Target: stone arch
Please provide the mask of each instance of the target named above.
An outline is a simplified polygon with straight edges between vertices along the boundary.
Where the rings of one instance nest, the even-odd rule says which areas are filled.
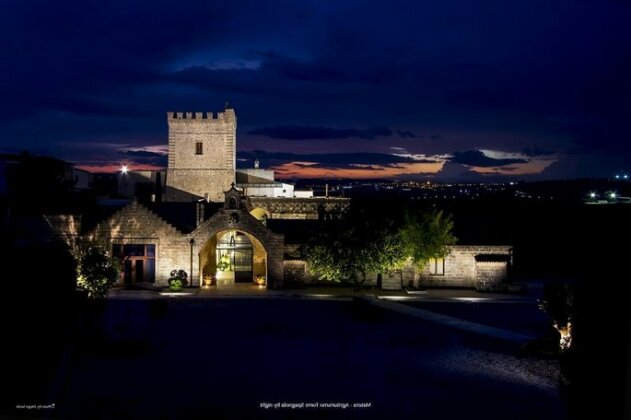
[[[238,229],[226,229],[220,231],[208,238],[201,248],[198,254],[200,271],[200,275],[202,279],[206,276],[210,276],[217,275],[217,284],[222,285],[233,284],[243,280],[238,277],[239,271],[233,269],[222,271],[217,269],[217,262],[220,250],[219,247],[221,239],[230,234],[235,233],[244,235],[251,247],[251,272],[247,274],[250,278],[246,282],[251,283],[256,276],[260,275],[267,279],[267,251],[261,242],[253,235]],[[234,258],[234,252],[241,252],[237,248],[230,257]]]
[[[265,209],[261,207],[256,207],[250,211],[250,214],[256,218],[257,220],[262,221],[266,220],[270,218],[270,212]]]
[[[283,270],[284,236],[273,232],[245,210],[221,209],[189,235],[193,243],[193,255],[199,255],[204,247],[212,246],[212,240],[217,238],[218,233],[229,230],[239,231],[258,241],[266,253],[267,288],[283,288]],[[204,267],[199,260],[195,265],[191,276],[197,280],[196,285],[201,284]]]

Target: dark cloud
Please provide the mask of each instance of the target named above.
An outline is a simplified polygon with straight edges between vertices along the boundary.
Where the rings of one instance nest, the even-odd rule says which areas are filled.
[[[277,126],[275,127],[264,127],[251,130],[247,134],[264,136],[276,139],[297,140],[330,140],[351,138],[374,139],[377,137],[388,137],[393,134],[392,130],[386,127],[378,127],[362,129],[358,128],[335,128],[319,126],[313,126],[309,127],[301,126]]]
[[[299,60],[289,56],[285,56],[274,52],[267,52],[259,54],[265,60],[266,66],[289,79],[301,81],[336,82],[350,81],[355,79],[353,71],[324,61],[316,62],[308,62]]]
[[[56,151],[56,144],[66,141],[132,143],[131,148],[166,142],[165,111],[216,111],[228,100],[235,108],[239,117],[238,148],[248,143],[248,132],[260,130],[277,149],[288,150],[281,139],[370,139],[372,150],[387,150],[393,136],[412,153],[443,153],[480,147],[493,150],[522,150],[532,158],[575,147],[585,152],[585,166],[574,173],[592,174],[589,159],[630,157],[631,83],[630,31],[631,3],[563,0],[552,2],[542,0],[490,1],[481,5],[462,0],[417,2],[404,0],[386,9],[381,2],[312,2],[244,0],[238,3],[192,0],[180,7],[171,2],[67,0],[62,9],[52,2],[13,2],[0,13],[0,150],[19,143],[24,149]],[[464,153],[455,159],[492,165],[499,162]],[[346,142],[326,142],[327,151],[350,151]],[[93,159],[76,151],[72,160]],[[288,146],[298,152],[302,145]]]
[[[125,150],[123,151],[119,151],[119,154],[134,157],[146,157],[151,158],[166,157],[166,155],[162,153],[153,152],[145,150]]]
[[[525,147],[522,151],[526,156],[531,157],[549,156],[554,154],[555,152],[539,148],[538,146],[535,146],[531,147]]]
[[[136,163],[143,164],[149,164],[157,166],[162,166],[166,167],[168,158],[165,154],[153,152],[145,150],[125,150],[123,151],[119,151],[118,154],[126,157],[130,160]]]
[[[399,137],[404,138],[415,138],[416,136],[413,132],[405,130],[396,130],[397,133]]]
[[[451,158],[451,162],[463,165],[482,167],[496,167],[509,165],[519,163],[526,163],[529,161],[522,159],[512,159],[514,158],[497,159],[491,158],[487,156],[482,152],[478,150],[470,150],[472,151],[459,152],[455,152]]]
[[[439,181],[446,182],[452,182],[460,180],[466,180],[470,181],[479,182],[483,180],[483,177],[479,174],[475,172],[470,168],[466,166],[461,164],[448,161],[443,166],[439,172],[435,175],[435,179]]]
[[[428,159],[418,160],[408,157],[382,153],[338,153],[316,154],[302,154],[279,152],[251,151],[241,151],[237,153],[237,158],[240,163],[239,167],[252,167],[254,160],[258,160],[263,167],[270,167],[298,161],[298,165],[322,168],[360,168],[364,166],[368,168],[376,166],[396,166],[400,164],[411,163],[434,163],[435,160]]]

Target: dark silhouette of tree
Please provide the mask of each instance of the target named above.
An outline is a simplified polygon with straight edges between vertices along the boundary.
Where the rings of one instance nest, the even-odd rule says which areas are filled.
[[[35,214],[62,209],[71,203],[75,182],[70,173],[70,165],[63,161],[50,157],[34,156],[24,152],[16,158],[18,162],[7,169],[7,177],[11,206],[22,213]]]

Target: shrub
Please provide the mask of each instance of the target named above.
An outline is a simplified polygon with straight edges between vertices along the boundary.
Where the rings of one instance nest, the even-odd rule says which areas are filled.
[[[112,259],[106,251],[101,246],[95,245],[88,245],[81,248],[77,260],[77,286],[81,289],[87,292],[88,298],[104,298],[109,289],[116,281],[119,277],[119,265],[117,260]]]
[[[172,291],[178,291],[188,284],[187,279],[188,276],[186,272],[187,271],[175,269],[170,272],[170,277],[168,281],[169,286]]]

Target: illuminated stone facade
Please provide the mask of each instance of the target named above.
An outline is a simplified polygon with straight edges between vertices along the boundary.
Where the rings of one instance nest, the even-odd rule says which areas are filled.
[[[186,270],[191,286],[201,286],[204,279],[214,277],[217,285],[228,285],[239,281],[252,282],[259,277],[264,277],[269,288],[283,288],[285,281],[310,283],[318,277],[309,271],[305,262],[298,259],[300,243],[285,243],[285,236],[269,228],[274,222],[291,223],[317,223],[322,220],[339,219],[350,209],[350,199],[334,197],[291,196],[285,184],[275,181],[273,171],[256,168],[237,173],[235,169],[236,149],[236,116],[234,110],[227,108],[222,113],[168,113],[169,147],[165,202],[152,202],[142,205],[135,201],[81,234],[81,222],[74,218],[49,218],[49,223],[56,228],[68,242],[80,235],[99,242],[120,259],[124,267],[120,282],[129,285],[141,282],[152,282],[159,286],[166,286],[172,270]],[[475,288],[481,291],[500,291],[507,276],[512,257],[512,248],[507,246],[453,246],[447,256],[420,270],[409,264],[400,271],[370,275],[365,285],[381,287],[386,290],[399,290],[403,287],[456,287]],[[244,248],[225,248],[223,237],[237,235]],[[227,255],[226,249],[233,258],[234,273],[226,273],[221,258]],[[247,189],[266,194],[266,187],[272,191],[268,196],[247,195]],[[191,216],[192,223],[181,223],[175,220]],[[243,257],[244,264],[237,264],[237,250]],[[235,181],[241,182],[241,188],[235,188]],[[284,230],[289,238],[294,231]],[[165,212],[167,205],[177,206]],[[282,224],[274,227],[282,232]],[[235,267],[247,266],[248,270]]]
[[[168,130],[168,162],[165,197],[167,201],[189,201],[201,198],[206,198],[211,201],[218,202],[223,201],[223,194],[235,180],[236,156],[236,130],[237,122],[235,113],[233,109],[227,108],[224,112],[220,112],[215,115],[210,112],[167,112]]]
[[[263,209],[270,219],[296,219],[319,220],[339,218],[349,210],[350,204],[350,198],[326,197],[296,198],[287,199],[285,198],[260,197],[248,197],[248,207],[251,209]]]
[[[444,259],[444,274],[431,274],[429,263],[419,274],[418,281],[421,286],[430,287],[460,287],[475,288],[487,291],[497,291],[501,286],[501,282],[506,279],[507,268],[512,258],[512,246],[501,246],[461,245],[452,247],[450,252]]]
[[[171,271],[175,269],[184,269],[188,274],[192,286],[201,286],[204,274],[213,276],[216,272],[214,248],[220,235],[227,231],[238,231],[253,239],[253,275],[260,274],[265,277],[269,288],[282,288],[284,272],[283,267],[284,240],[283,235],[272,232],[248,212],[244,205],[243,198],[237,190],[231,189],[225,193],[225,205],[207,219],[199,220],[198,226],[190,232],[180,231],[146,207],[135,202],[124,207],[91,230],[86,236],[104,245],[107,249],[112,250],[115,245],[125,245],[134,244],[153,245],[155,250],[155,285],[166,286]]]
[[[502,291],[508,275],[508,270],[512,262],[512,246],[493,246],[466,245],[462,246],[452,246],[446,257],[429,263],[420,271],[410,263],[406,264],[402,270],[379,274],[373,273],[368,276],[365,286],[377,286],[384,290],[400,290],[404,287],[429,288],[474,288],[479,291],[492,292]],[[285,261],[285,279],[291,282],[296,281],[310,283],[317,281],[317,274],[309,272],[308,265],[303,261],[298,259]],[[288,251],[294,251],[298,246],[286,245]]]

